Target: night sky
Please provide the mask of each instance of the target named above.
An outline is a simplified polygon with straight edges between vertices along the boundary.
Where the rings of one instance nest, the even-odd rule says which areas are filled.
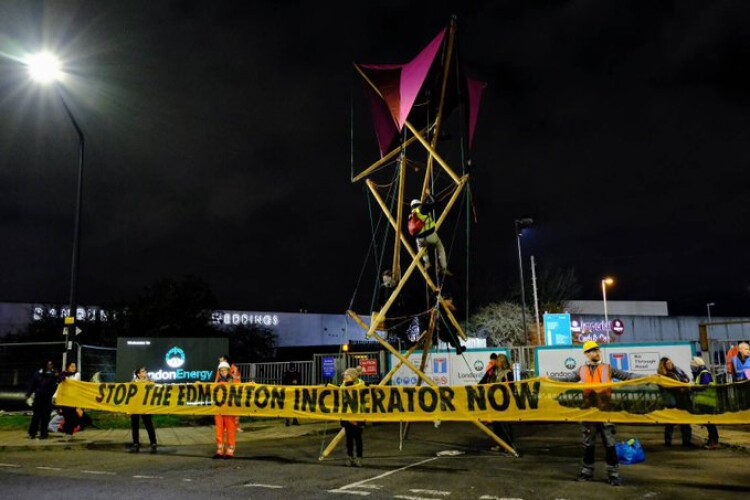
[[[370,206],[364,185],[350,178],[379,158],[361,80],[351,63],[406,63],[457,15],[459,55],[487,84],[471,155],[471,191],[476,221],[470,224],[468,244],[463,231],[448,225],[441,234],[453,249],[450,266],[461,283],[468,282],[472,307],[504,299],[519,280],[514,219],[533,216],[535,223],[523,236],[523,257],[534,256],[538,266],[575,270],[582,288],[581,299],[601,299],[601,277],[615,277],[608,300],[668,300],[670,313],[704,315],[708,301],[715,316],[750,315],[749,210],[750,118],[750,2],[629,1],[475,1],[223,2],[138,0],[134,1],[1,1],[0,10],[0,301],[67,303],[68,297],[78,159],[77,137],[57,94],[29,81],[22,58],[43,48],[60,53],[66,73],[64,96],[84,132],[86,143],[78,303],[94,306],[130,298],[161,278],[194,275],[205,280],[226,309],[343,313],[350,305],[366,314],[377,277],[368,252],[371,237]]]

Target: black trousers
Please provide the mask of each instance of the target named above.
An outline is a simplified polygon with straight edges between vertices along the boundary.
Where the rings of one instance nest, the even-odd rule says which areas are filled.
[[[75,429],[79,423],[79,418],[75,407],[61,407],[64,420],[63,427],[63,432],[68,435],[72,435]]]
[[[49,399],[42,397],[35,397],[32,409],[33,412],[31,422],[28,431],[29,437],[35,437],[38,431],[41,438],[48,438],[48,428],[53,407],[51,400],[51,396]]]
[[[355,456],[354,453],[356,446],[356,457],[362,458],[363,454],[363,443],[362,441],[363,427],[350,422],[343,422],[342,425],[344,427],[346,435],[346,440],[347,456],[351,457]]]
[[[131,429],[133,444],[135,445],[139,445],[139,418],[142,419],[148,435],[150,445],[155,445],[157,444],[155,431],[152,420],[152,415],[148,414],[139,415],[135,414],[131,416]]]

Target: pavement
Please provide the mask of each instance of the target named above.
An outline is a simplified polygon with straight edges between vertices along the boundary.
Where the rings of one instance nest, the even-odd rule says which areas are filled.
[[[25,430],[0,430],[0,450],[66,449],[73,447],[89,448],[119,446],[128,447],[132,442],[130,429],[112,429],[88,428],[73,435],[72,440],[65,440],[63,433],[50,433],[48,439],[30,439]],[[242,432],[237,433],[238,446],[243,443],[264,440],[273,440],[293,438],[309,435],[329,435],[331,438],[341,430],[338,421],[309,421],[301,420],[299,425],[285,426],[285,419],[265,420],[256,420],[244,419],[241,424]],[[173,447],[202,445],[213,446],[215,442],[215,427],[211,425],[199,426],[156,428],[158,446]],[[750,423],[747,425],[719,426],[720,442],[722,446],[750,453]],[[708,439],[705,427],[693,425],[693,443],[700,446]],[[147,447],[147,438],[145,430],[141,427],[141,445]],[[675,439],[679,443],[679,429],[675,429]]]

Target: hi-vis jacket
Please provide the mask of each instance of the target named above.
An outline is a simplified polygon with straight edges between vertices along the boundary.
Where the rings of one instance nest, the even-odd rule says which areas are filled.
[[[414,208],[411,213],[419,219],[424,222],[424,226],[420,232],[415,236],[418,238],[423,238],[432,234],[435,230],[436,223],[430,214],[434,205],[434,198],[430,195],[427,200],[420,205]]]
[[[613,382],[613,379],[621,380],[628,380],[642,377],[638,374],[623,371],[613,367],[609,364],[603,363],[594,364],[586,363],[576,372],[571,372],[567,375],[555,377],[553,379],[563,382],[582,382],[586,385],[593,384],[607,384]],[[606,409],[610,406],[611,389],[590,390],[583,390],[584,403],[584,407],[597,407],[601,409]]]

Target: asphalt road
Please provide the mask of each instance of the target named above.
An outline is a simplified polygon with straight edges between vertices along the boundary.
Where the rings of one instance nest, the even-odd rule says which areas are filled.
[[[325,460],[318,459],[338,428],[332,426],[327,434],[243,443],[236,460],[211,460],[211,445],[165,446],[156,454],[129,454],[122,443],[85,448],[5,449],[0,458],[0,490],[4,498],[109,498],[203,499],[208,498],[283,498],[324,499],[347,497],[422,499],[593,499],[598,498],[701,499],[746,498],[750,490],[750,477],[747,466],[750,454],[740,448],[725,448],[713,451],[662,446],[662,426],[642,427],[618,426],[621,438],[639,437],[646,448],[647,462],[632,466],[622,466],[623,487],[606,485],[604,463],[598,462],[597,481],[584,484],[573,481],[580,467],[580,426],[573,424],[515,426],[520,459],[489,451],[490,441],[472,424],[446,423],[437,428],[430,424],[411,424],[407,439],[399,440],[399,425],[368,426],[364,431],[365,456],[363,468],[345,468],[343,443]],[[450,456],[440,456],[440,452],[449,452]],[[597,459],[603,455],[599,447]]]

